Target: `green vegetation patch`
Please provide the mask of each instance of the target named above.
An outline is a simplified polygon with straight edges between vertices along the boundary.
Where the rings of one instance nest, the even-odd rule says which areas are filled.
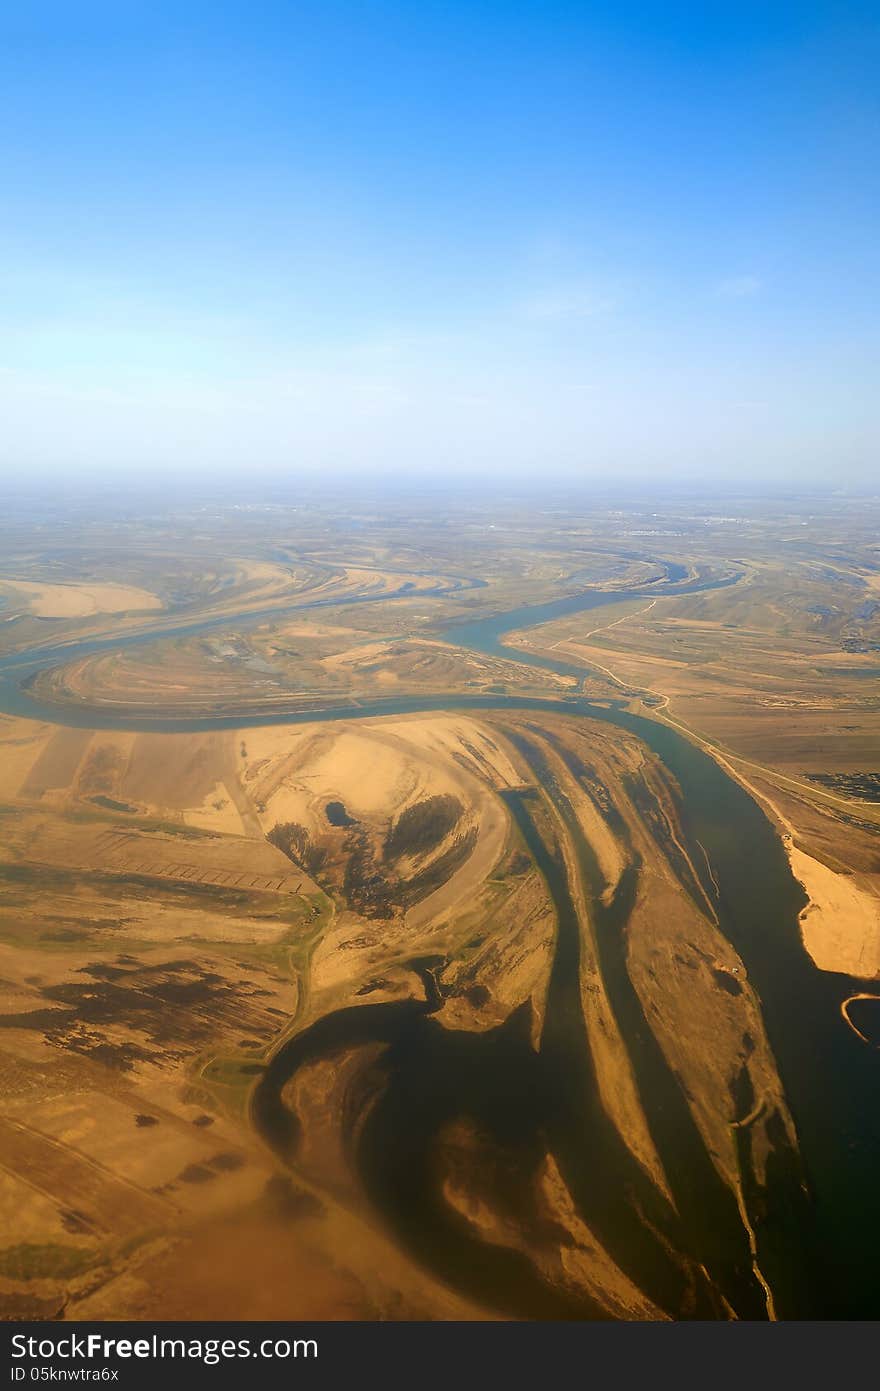
[[[30,1280],[46,1278],[67,1278],[80,1273],[100,1263],[100,1256],[92,1249],[54,1244],[41,1244],[21,1243],[0,1252],[0,1276],[15,1280]]]

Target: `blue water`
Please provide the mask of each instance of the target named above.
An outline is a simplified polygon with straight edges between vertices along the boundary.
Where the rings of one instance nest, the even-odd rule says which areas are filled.
[[[445,709],[548,712],[609,722],[636,734],[661,759],[682,792],[684,836],[705,849],[719,887],[718,909],[723,931],[743,959],[748,980],[761,1002],[763,1019],[796,1124],[803,1163],[788,1147],[780,1127],[767,1131],[771,1149],[766,1189],[751,1178],[748,1132],[737,1132],[762,1271],[773,1286],[779,1312],[787,1317],[876,1318],[880,1312],[875,1250],[880,1233],[880,1111],[880,1051],[863,1044],[841,1019],[840,1003],[860,986],[850,978],[818,971],[802,947],[798,918],[805,896],[792,876],[781,840],[757,804],[712,758],[665,724],[619,707],[594,705],[579,694],[561,699],[489,694],[396,697],[260,715],[183,719],[177,716],[131,717],[94,709],[55,706],[35,700],[21,683],[41,669],[94,652],[168,636],[185,636],[242,622],[225,618],[123,639],[104,638],[22,654],[0,663],[0,710],[82,728],[173,731],[197,731],[320,722]],[[654,585],[617,593],[589,592],[453,626],[444,633],[446,640],[493,657],[514,657],[517,663],[583,676],[586,670],[504,647],[503,634],[624,600],[687,593],[736,583],[737,576],[720,581]],[[467,1044],[449,1044],[442,1066],[468,1067]],[[508,1265],[497,1276],[514,1288],[519,1277]],[[429,1029],[419,1045],[433,1058],[434,1035]],[[487,1060],[485,1076],[494,1087],[500,1075]],[[250,618],[280,617],[275,609]]]

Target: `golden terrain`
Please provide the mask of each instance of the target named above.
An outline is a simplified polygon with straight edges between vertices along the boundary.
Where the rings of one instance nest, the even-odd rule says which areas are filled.
[[[300,622],[255,627],[240,636],[168,640],[111,653],[92,655],[40,674],[33,686],[35,694],[58,704],[87,704],[104,710],[148,715],[158,708],[184,716],[235,714],[244,708],[251,714],[281,712],[405,693],[504,692],[513,680],[517,690],[570,691],[576,682],[570,677],[537,671],[509,660],[485,657],[427,638],[376,639],[369,630]]]
[[[711,903],[690,900],[662,848],[622,789],[621,775],[640,777],[674,824],[675,806],[660,769],[637,742],[584,722],[506,716],[419,715],[370,721],[206,735],[112,735],[7,724],[17,759],[4,765],[2,1064],[14,1083],[3,1090],[3,1145],[8,1226],[3,1280],[12,1308],[65,1306],[68,1317],[169,1315],[216,1247],[219,1221],[243,1250],[296,1246],[283,1285],[254,1296],[254,1314],[280,1311],[307,1266],[310,1310],[363,1316],[474,1313],[388,1248],[347,1159],[338,1127],[374,1059],[357,1053],[316,1063],[297,1075],[290,1100],[305,1130],[290,1192],[246,1125],[248,1084],[281,1038],[344,1005],[405,997],[421,990],[412,962],[429,955],[445,961],[443,1025],[472,1031],[495,1027],[527,1003],[534,1037],[540,1032],[554,929],[553,907],[495,792],[533,779],[509,735],[540,741],[597,854],[610,895],[634,849],[644,864],[629,940],[631,973],[671,1064],[686,1083],[699,1129],[725,1183],[739,1188],[730,1077],[746,1065],[757,1097],[790,1124],[760,1018],[738,958],[717,931]],[[547,817],[568,865],[582,926],[582,1000],[603,1104],[654,1187],[668,1191],[597,960],[588,899],[559,816],[548,801]],[[584,1226],[549,1155],[533,1198],[568,1234],[563,1265],[557,1248],[525,1247],[547,1279],[586,1292],[610,1313],[658,1316]],[[459,1133],[449,1198],[487,1241],[510,1240],[490,1190],[477,1200],[463,1176],[479,1174],[479,1156]],[[365,865],[381,864],[389,833],[410,809],[429,807],[437,814],[412,850],[402,845],[378,888]],[[628,829],[625,842],[566,769],[559,746],[586,758]],[[208,1282],[197,1305],[207,1316],[227,1314],[234,1291]],[[265,838],[291,825],[300,829],[293,851],[310,876]],[[326,808],[342,803],[349,826],[331,826]],[[95,797],[127,807],[110,817]],[[216,823],[206,831],[205,805],[216,808]],[[176,1273],[169,1288],[157,1275],[171,1266]],[[694,1043],[712,1033],[711,1055]]]
[[[853,625],[849,634],[827,609],[827,586],[775,562],[753,565],[737,587],[696,595],[628,603],[544,625],[528,634],[510,634],[510,645],[583,665],[590,685],[646,698],[653,715],[694,738],[763,802],[785,835],[795,873],[812,899],[803,915],[804,940],[819,967],[867,977],[880,976],[880,861],[876,843],[880,819],[880,779],[869,777],[878,762],[880,714],[880,607],[867,602],[868,617]]]
[[[250,728],[234,719],[408,695],[515,693],[556,698],[579,690],[676,725],[743,783],[775,819],[809,900],[801,914],[804,942],[820,969],[880,979],[880,793],[876,793],[878,738],[876,573],[801,556],[767,560],[767,537],[726,547],[722,572],[743,574],[730,588],[628,600],[508,636],[509,656],[483,656],[442,640],[446,624],[591,586],[604,591],[656,584],[666,572],[653,560],[615,556],[609,531],[578,523],[558,552],[515,524],[500,538],[465,528],[426,557],[394,536],[353,545],[344,560],[319,538],[289,563],[263,558],[191,563],[199,583],[151,552],[93,566],[95,581],[21,561],[3,617],[6,650],[142,630],[146,641],[54,664],[32,683],[40,700],[105,715],[229,718],[222,732],[158,733],[69,728],[51,721],[0,715],[0,1211],[0,1305],[8,1316],[86,1318],[487,1318],[508,1310],[460,1288],[396,1236],[354,1160],[358,1139],[376,1112],[387,1077],[387,1049],[374,1041],[333,1049],[299,1066],[282,1096],[299,1129],[294,1153],[279,1155],[253,1126],[253,1090],[280,1047],[341,1010],[442,997],[431,1020],[452,1036],[521,1028],[531,1049],[542,1036],[559,922],[551,888],[511,811],[517,796],[564,881],[577,921],[579,1002],[600,1107],[648,1209],[673,1214],[682,1202],[658,1149],[652,1100],[640,1086],[599,929],[629,875],[636,888],[622,940],[625,974],[718,1178],[751,1234],[747,1183],[762,1183],[782,1137],[795,1153],[799,1142],[746,967],[719,928],[710,866],[689,851],[676,783],[639,738],[601,722],[540,710],[441,711]],[[433,1159],[437,1190],[461,1230],[490,1250],[517,1253],[540,1286],[595,1317],[668,1318],[591,1226],[548,1143],[512,1178],[510,1155],[465,1112],[442,1129]],[[702,538],[660,546],[696,576],[725,549]],[[582,678],[518,663],[517,648],[584,668]],[[487,590],[458,587],[488,544]],[[859,601],[836,614],[832,570]],[[228,626],[174,636],[194,618],[229,618]],[[317,613],[285,613],[292,600],[321,605]],[[750,1137],[751,1174],[742,1172],[742,1133]]]
[[[58,563],[43,559],[37,566],[29,553],[22,559],[22,567],[41,571],[39,580],[20,577],[7,562],[5,574],[0,573],[0,652],[11,643],[15,650],[37,646],[57,634],[66,641],[109,631],[123,633],[132,627],[149,634],[150,624],[144,622],[143,612],[163,610],[161,628],[184,627],[197,614],[200,621],[234,618],[248,611],[271,613],[295,605],[319,610],[351,600],[380,602],[393,594],[454,593],[460,584],[456,578],[398,568],[385,569],[372,565],[332,564],[313,559],[284,564],[250,558],[226,558],[218,562],[214,546],[201,556],[183,563],[176,553],[132,555],[89,564],[90,571],[124,572],[143,580],[142,586],[104,578],[98,583],[93,572],[88,580],[58,577]]]
[[[274,1238],[287,1249],[286,1223],[306,1226],[306,1251],[318,1246],[316,1279],[335,1310],[341,1281],[360,1316],[384,1311],[425,1283],[404,1265],[398,1291],[364,1291],[355,1274],[332,1275],[335,1245],[357,1232],[370,1271],[379,1237],[324,1200],[272,1187],[274,1166],[243,1126],[248,1086],[262,1059],[290,1027],[363,992],[392,998],[419,987],[407,961],[421,949],[451,949],[483,906],[489,921],[514,904],[521,932],[491,953],[501,978],[492,1018],[530,994],[546,965],[553,920],[534,874],[491,882],[507,851],[507,818],[485,783],[492,758],[502,779],[514,773],[487,733],[469,723],[439,718],[366,729],[314,726],[306,733],[272,730],[201,736],[109,736],[7,723],[5,732],[17,758],[4,764],[3,1027],[5,1069],[19,1081],[5,1092],[9,1248],[4,1271],[10,1297],[20,1284],[37,1300],[75,1299],[78,1317],[110,1307],[120,1316],[150,1309],[151,1262],[161,1261],[183,1218],[193,1226],[192,1255],[174,1257],[178,1277],[165,1312],[188,1284],[185,1262],[205,1260],[199,1221],[227,1213],[235,1240],[262,1250],[262,1228],[284,1219]],[[337,795],[373,842],[380,842],[391,817],[432,797],[456,801],[455,829],[417,863],[423,872],[455,838],[467,844],[460,867],[411,906],[382,905],[381,915],[353,891],[332,898],[265,837],[277,824],[301,823],[311,858],[326,857],[321,879],[334,885],[347,860],[346,833],[329,826],[323,808]],[[430,1290],[412,1308],[456,1312],[457,1302]],[[95,808],[96,795],[131,808],[122,817]],[[291,1290],[286,1282],[277,1297],[254,1311],[280,1310]],[[132,1203],[108,1204],[107,1194],[131,1192]],[[212,808],[214,828],[204,831],[205,807]],[[384,1250],[382,1268],[401,1264]],[[24,1172],[41,1174],[36,1192]]]
[[[40,618],[78,618],[101,614],[113,614],[158,609],[162,607],[161,601],[154,595],[132,586],[104,584],[100,585],[53,583],[40,584],[21,580],[7,581],[0,580],[0,591],[22,605],[24,610]]]

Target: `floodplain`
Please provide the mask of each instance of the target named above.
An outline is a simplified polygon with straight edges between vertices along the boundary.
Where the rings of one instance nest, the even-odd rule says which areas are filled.
[[[831,498],[602,502],[562,499],[540,510],[512,501],[184,507],[151,519],[98,517],[72,537],[58,516],[10,515],[0,570],[0,1176],[0,1305],[9,1316],[83,1318],[754,1318],[876,1316],[867,1232],[880,1231],[880,1123],[874,1119],[880,1024],[880,572],[876,504]]]

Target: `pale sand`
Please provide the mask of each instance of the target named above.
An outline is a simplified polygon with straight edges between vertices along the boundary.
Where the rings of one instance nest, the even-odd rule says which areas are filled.
[[[662,1164],[647,1124],[628,1052],[608,996],[599,958],[592,917],[574,848],[562,822],[554,811],[568,875],[581,925],[581,950],[580,969],[582,1005],[604,1110],[612,1117],[628,1147],[661,1191],[671,1198]],[[598,858],[610,890],[617,883],[626,863],[618,842],[553,747],[545,744],[544,749],[554,773],[570,802],[585,835]]]
[[[279,624],[276,633],[278,639],[299,637],[306,638],[330,638],[337,639],[346,638],[363,639],[364,635],[363,631],[355,628],[325,622],[298,620]]]
[[[309,736],[290,739],[281,744],[260,734],[246,737],[250,764],[267,757],[271,765],[259,769],[247,790],[265,807],[261,814],[264,830],[278,822],[293,821],[308,827],[314,835],[324,829],[324,809],[328,800],[341,799],[350,815],[368,823],[383,823],[399,815],[403,808],[432,795],[453,795],[468,808],[467,824],[477,826],[478,838],[472,854],[447,883],[410,910],[411,927],[422,927],[454,912],[474,895],[501,857],[507,838],[507,817],[503,806],[484,784],[489,757],[503,770],[501,778],[516,777],[505,753],[488,742],[488,736],[474,722],[446,715],[324,727]],[[272,769],[282,751],[293,755],[281,770]],[[455,763],[455,752],[472,765],[472,772]],[[480,751],[475,760],[468,747]]]
[[[141,588],[116,584],[45,583],[2,579],[0,589],[10,589],[25,601],[30,612],[39,617],[48,618],[71,618],[86,617],[101,613],[154,610],[163,608],[162,601],[155,595]]]
[[[880,976],[880,899],[849,876],[837,873],[792,845],[787,845],[793,872],[808,894],[810,902],[800,915],[801,932],[805,946],[816,965],[823,970],[845,973],[867,979]]]
[[[470,856],[448,881],[408,911],[408,921],[413,928],[421,928],[450,916],[473,898],[502,856],[508,835],[508,817],[503,804],[485,785],[486,775],[505,781],[515,775],[507,755],[476,722],[466,717],[445,716],[384,721],[375,734],[390,745],[399,744],[414,751],[420,776],[432,778],[419,795],[431,795],[438,791],[447,791],[463,800],[468,813],[459,830],[471,825],[477,829],[477,841]]]
[[[200,806],[187,809],[183,815],[184,823],[202,829],[237,836],[247,835],[247,829],[244,825],[238,809],[229,790],[224,781],[217,781]]]
[[[606,903],[610,902],[626,864],[626,857],[619,842],[590,799],[572,778],[566,781],[566,791],[586,838],[597,858],[606,886],[602,896]]]
[[[0,1169],[0,1228],[4,1235],[4,1243],[7,1248],[22,1245],[44,1246],[50,1243],[60,1246],[90,1248],[89,1238],[71,1232],[69,1223],[65,1225],[60,1204],[32,1187],[27,1179]]]
[[[277,822],[295,821],[307,826],[314,835],[324,829],[323,809],[329,800],[342,800],[349,814],[359,820],[370,821],[387,815],[417,796],[426,781],[411,759],[377,744],[366,730],[354,731],[341,725],[321,727],[321,737],[291,742],[291,752],[300,744],[301,756],[293,759],[272,791],[267,796],[264,788],[276,781],[277,774],[271,769],[256,779],[250,790],[266,807],[260,818],[266,831]],[[269,741],[253,740],[258,749]],[[448,790],[431,786],[430,791]]]
[[[11,799],[17,796],[21,787],[25,783],[34,764],[54,732],[53,726],[19,718],[0,717],[0,799]]]
[[[116,901],[124,907],[128,932],[140,941],[180,945],[194,941],[274,944],[283,940],[289,929],[288,923],[282,919],[238,916],[170,905],[148,895],[139,902],[134,899]],[[312,883],[304,875],[304,883],[307,888]]]
[[[371,591],[378,595],[387,591],[395,591],[408,583],[414,598],[421,591],[433,588],[444,577],[437,575],[424,575],[413,573],[386,571],[372,567],[345,565],[340,568],[342,573],[331,576],[309,593],[323,597],[328,591],[344,593],[355,593]]]
[[[507,756],[476,723],[464,717],[438,715],[314,725],[308,730],[261,729],[241,731],[237,739],[246,745],[247,755],[240,763],[248,793],[267,808],[261,815],[267,830],[277,821],[295,820],[323,830],[323,805],[337,797],[353,816],[369,821],[396,815],[405,805],[426,796],[448,793],[461,796],[463,783],[473,796],[469,772],[458,765],[452,754],[459,752],[478,780],[492,773],[492,781],[514,784],[520,781]]]
[[[501,803],[493,797],[478,794],[470,804],[471,814],[459,829],[472,824],[477,829],[477,841],[471,853],[460,868],[442,885],[409,910],[408,921],[413,928],[420,928],[450,917],[458,910],[472,903],[503,854],[508,834],[507,814]]]
[[[432,715],[413,715],[396,719],[388,718],[383,723],[383,729],[397,732],[421,751],[442,754],[452,765],[459,756],[478,777],[491,782],[493,786],[512,787],[521,785],[522,780],[500,735],[488,726],[480,724],[472,717],[451,712]]]

